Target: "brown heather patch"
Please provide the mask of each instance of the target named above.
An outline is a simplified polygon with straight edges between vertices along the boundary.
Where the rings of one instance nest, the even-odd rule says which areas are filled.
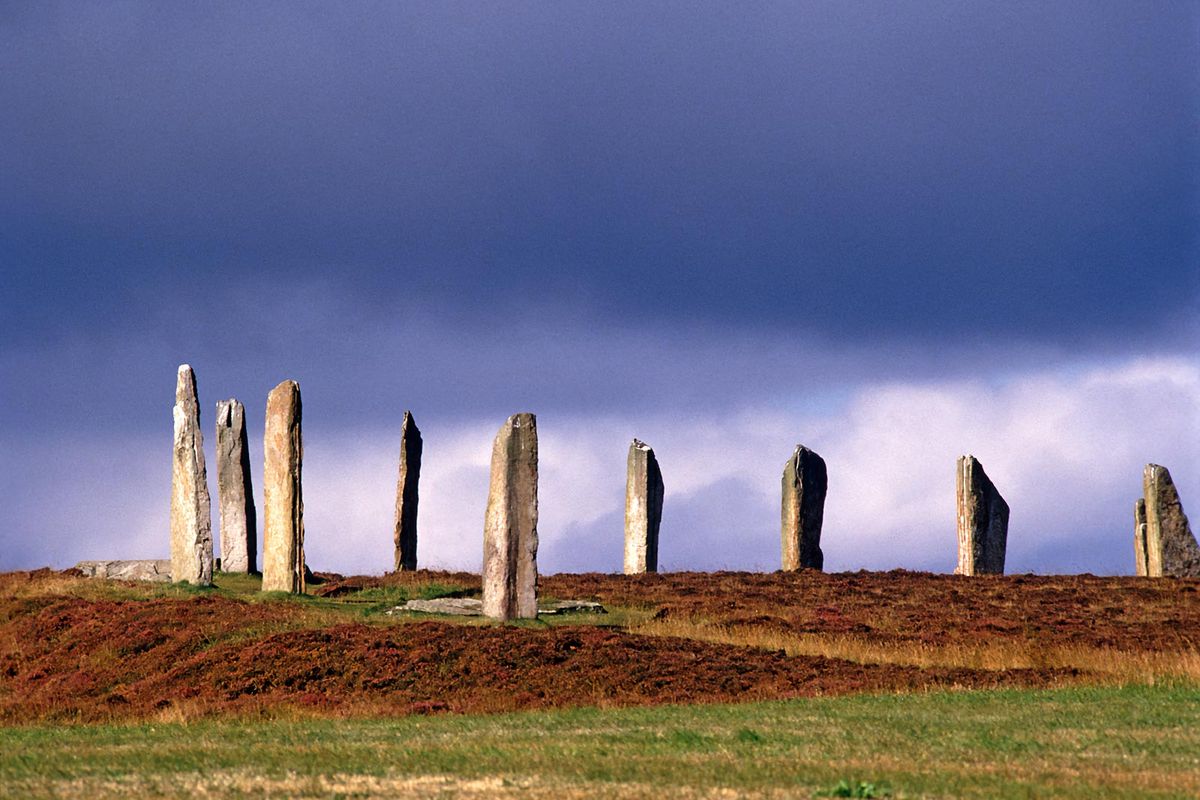
[[[23,649],[4,653],[0,719],[13,723],[39,719],[92,721],[131,718],[183,721],[212,713],[269,714],[281,708],[298,714],[383,715],[447,712],[491,712],[573,706],[617,706],[730,701],[945,687],[989,687],[1007,685],[1046,685],[1069,674],[1052,670],[993,672],[961,669],[924,669],[899,665],[867,665],[819,657],[790,657],[780,652],[586,627],[525,628],[464,626],[436,621],[382,627],[360,624],[282,631],[256,636],[232,636],[239,626],[278,623],[287,607],[198,598],[188,601],[154,600],[137,603],[68,603],[50,606],[19,623]]]
[[[713,625],[799,636],[852,637],[875,644],[975,647],[994,642],[1026,642],[1030,650],[1056,647],[1135,652],[1195,653],[1200,647],[1200,579],[1020,575],[969,577],[899,571],[828,574],[810,571],[795,573],[673,573],[633,576],[590,574],[549,576],[542,581],[542,592],[556,596],[598,600],[612,605],[652,606],[660,619],[702,620]]]
[[[541,593],[548,597],[598,600],[618,612],[604,618],[515,626],[380,615],[381,598],[441,591],[478,591],[478,575],[419,571],[353,579],[329,574],[308,601],[272,598],[248,589],[254,581],[241,580],[242,589],[203,593],[176,587],[99,581],[41,571],[0,575],[0,721],[143,719],[185,721],[210,715],[354,715],[483,712],[587,705],[613,706],[732,701],[860,692],[914,691],[932,687],[1036,686],[1072,682],[1145,682],[1165,678],[1200,681],[1200,581],[1064,576],[961,577],[904,572],[840,574],[673,573],[658,575],[556,575],[542,579]],[[605,621],[630,627],[596,627]]]

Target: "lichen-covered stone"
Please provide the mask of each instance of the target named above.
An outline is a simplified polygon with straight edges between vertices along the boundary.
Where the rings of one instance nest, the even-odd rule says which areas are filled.
[[[257,522],[253,497],[244,405],[233,398],[216,404],[218,502],[220,519],[221,571],[228,573],[251,573],[257,570],[257,549],[256,544]]]
[[[625,513],[624,574],[634,574],[657,571],[659,535],[665,489],[660,468],[652,447],[635,438],[630,446],[627,459],[627,479]]]
[[[484,530],[483,594],[482,601],[484,615],[501,620],[535,618],[537,614],[538,441],[535,415],[527,413],[511,416],[501,428],[494,441],[491,462],[491,475]]]
[[[957,464],[957,507],[958,563],[956,575],[1004,574],[1009,507],[985,472],[979,461],[969,454],[959,458]]]
[[[212,583],[213,553],[210,498],[208,489],[202,435],[200,428],[198,397],[194,372],[188,364],[178,367],[175,403],[173,409],[174,442],[173,447],[172,488],[170,512],[171,573],[174,580],[202,586]]]
[[[301,424],[301,390],[295,381],[287,380],[275,387],[268,396],[264,442],[264,504],[263,591],[280,591],[302,594],[305,590],[304,530],[301,470],[303,454]]]
[[[1178,493],[1168,470],[1161,465],[1149,464],[1145,467],[1143,479],[1146,528],[1147,574],[1152,577],[1168,576],[1179,577],[1200,577],[1200,546],[1192,532]]]
[[[803,445],[797,445],[791,457],[785,465],[782,476],[782,503],[781,528],[782,570],[793,571],[805,568],[823,570],[823,553],[820,546],[824,504],[827,492],[827,468],[823,458]]]
[[[405,411],[403,416],[394,521],[394,570],[416,571],[417,565],[419,481],[423,444],[421,435],[410,412]]]

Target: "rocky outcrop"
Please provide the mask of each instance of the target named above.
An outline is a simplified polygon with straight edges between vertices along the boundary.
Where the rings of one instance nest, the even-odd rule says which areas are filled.
[[[423,444],[421,435],[410,412],[405,410],[402,422],[398,479],[397,483],[394,522],[394,570],[399,571],[417,570],[417,564],[419,481]]]
[[[827,489],[827,469],[824,460],[813,451],[802,445],[797,445],[791,457],[785,465],[782,477],[782,522],[781,526],[782,570],[793,571],[805,568],[821,570],[823,566],[823,553],[820,547],[820,539],[823,522],[823,512]]]
[[[233,398],[216,404],[218,502],[220,522],[221,557],[221,570],[228,573],[250,573],[257,571],[257,554],[256,539],[257,525],[252,488],[244,405]]]
[[[659,534],[665,489],[660,468],[652,447],[635,438],[630,446],[627,459],[627,480],[625,510],[624,574],[634,574],[657,571]]]
[[[268,396],[264,442],[264,462],[263,591],[305,592],[304,532],[301,469],[303,453],[301,426],[301,390],[295,381],[287,380],[275,387]]]
[[[1191,530],[1177,491],[1167,468],[1149,463],[1144,470],[1143,480],[1145,515],[1146,569],[1147,576],[1200,577],[1200,546]]]
[[[501,620],[537,617],[537,599],[538,443],[535,415],[527,413],[511,416],[501,428],[494,441],[491,462],[491,475],[484,530],[483,595],[483,614]]]
[[[956,575],[1004,574],[1009,507],[986,474],[980,462],[971,455],[959,457],[957,464],[957,507],[958,563]]]
[[[173,420],[174,436],[170,518],[171,572],[174,580],[203,586],[212,584],[213,552],[210,497],[208,489],[195,376],[191,366],[184,364],[178,368]]]

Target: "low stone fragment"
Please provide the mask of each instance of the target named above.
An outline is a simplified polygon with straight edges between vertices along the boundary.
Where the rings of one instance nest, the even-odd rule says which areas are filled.
[[[485,517],[482,609],[485,615],[500,620],[537,617],[537,602],[538,443],[535,415],[527,413],[511,416],[498,432],[493,445],[489,494]]]
[[[405,411],[403,416],[394,521],[394,570],[412,571],[417,569],[417,531],[419,492],[419,480],[423,447],[422,438],[410,411]]]
[[[404,612],[414,612],[462,616],[483,616],[483,601],[475,598],[446,598],[440,598],[411,600],[386,612],[389,616]],[[592,601],[572,601],[568,600],[541,604],[538,609],[538,615],[560,615],[574,613],[608,613],[600,603]]]
[[[659,534],[665,489],[660,468],[653,450],[650,446],[635,438],[630,446],[627,459],[627,479],[625,513],[624,574],[636,574],[657,571]]]
[[[102,579],[146,581],[151,582],[170,582],[172,578],[171,568],[173,563],[169,560],[157,559],[145,559],[141,560],[98,560],[82,561],[75,565],[75,569],[79,570],[85,577]]]
[[[173,420],[174,436],[170,517],[171,573],[174,580],[202,586],[212,583],[213,551],[210,498],[208,489],[195,376],[191,367],[185,363],[178,368]]]
[[[305,589],[304,528],[301,471],[303,454],[301,424],[301,390],[295,381],[287,380],[276,386],[268,396],[264,442],[264,516],[263,591],[279,591],[303,594]]]
[[[793,571],[805,568],[819,570],[823,569],[823,553],[820,546],[824,504],[827,492],[827,469],[824,461],[817,453],[802,445],[797,445],[791,457],[785,465],[782,477],[782,522],[781,526],[782,570]]]
[[[1009,507],[986,474],[980,462],[971,455],[959,457],[957,464],[957,507],[958,563],[956,575],[1004,574]]]
[[[227,573],[251,573],[257,570],[256,532],[257,528],[256,514],[253,497],[244,405],[233,398],[216,403],[218,502],[220,515],[221,569]]]
[[[1152,577],[1170,576],[1177,577],[1200,577],[1200,546],[1191,530],[1177,491],[1167,467],[1148,463],[1145,468],[1143,479],[1146,533],[1146,574]]]

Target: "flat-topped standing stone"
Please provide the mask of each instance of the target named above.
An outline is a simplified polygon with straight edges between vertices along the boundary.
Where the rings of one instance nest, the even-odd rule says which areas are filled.
[[[537,617],[537,591],[538,449],[536,419],[533,414],[523,413],[510,417],[498,432],[493,445],[490,483],[484,529],[483,614],[501,620]]]
[[[823,511],[827,490],[827,469],[824,460],[813,451],[799,444],[784,467],[782,478],[782,522],[781,526],[782,570],[790,571],[808,568],[819,570],[823,569],[823,553],[820,547],[820,538],[823,521]]]
[[[216,404],[218,502],[220,515],[221,569],[227,573],[255,573],[257,566],[256,533],[257,529],[256,514],[253,498],[244,405],[233,398]]]
[[[191,367],[185,364],[178,367],[175,405],[173,409],[174,436],[171,504],[170,508],[171,572],[174,581],[184,581],[197,585],[210,585],[212,580],[213,556],[210,497],[208,490],[195,376]]]
[[[1139,498],[1135,503],[1134,515],[1135,523],[1134,547],[1135,551],[1135,572],[1137,576],[1148,576],[1147,530],[1146,517],[1146,506],[1144,498]]]
[[[301,399],[299,386],[295,381],[287,380],[275,387],[268,396],[264,442],[264,506],[263,591],[305,592],[304,536],[301,473],[302,462]]]
[[[1147,576],[1200,577],[1200,546],[1191,530],[1177,491],[1167,468],[1149,463],[1145,468],[1143,477],[1146,529]]]
[[[412,571],[417,569],[417,529],[419,493],[418,488],[423,444],[420,432],[410,412],[405,410],[402,424],[398,480],[397,484],[394,523],[394,570]]]
[[[1004,574],[1009,507],[986,474],[980,462],[971,455],[959,457],[957,464],[957,507],[958,563],[956,575]]]
[[[658,544],[664,494],[664,485],[660,468],[652,448],[635,438],[630,446],[627,459],[627,479],[625,513],[624,574],[633,574],[657,571],[658,559]]]

